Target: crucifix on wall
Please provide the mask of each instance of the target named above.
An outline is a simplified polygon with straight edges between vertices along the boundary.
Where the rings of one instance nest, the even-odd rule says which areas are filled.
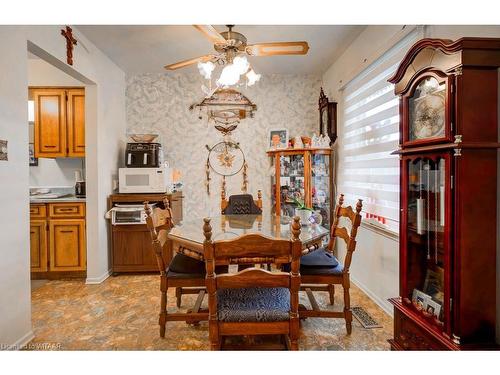
[[[67,25],[65,30],[61,30],[61,34],[65,37],[66,41],[67,57],[67,62],[69,65],[73,65],[73,46],[77,44],[77,40],[73,37],[72,30],[72,28],[68,26]]]

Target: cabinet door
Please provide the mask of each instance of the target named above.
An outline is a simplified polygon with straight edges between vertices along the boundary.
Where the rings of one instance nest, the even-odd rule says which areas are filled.
[[[30,225],[30,256],[31,272],[47,272],[47,247],[46,224],[46,220],[31,220]]]
[[[50,253],[50,271],[77,271],[86,270],[86,256],[85,233],[85,219],[67,219],[65,220],[50,220],[49,225],[50,241],[49,239]]]
[[[73,89],[68,90],[67,113],[68,149],[68,157],[85,157],[85,93],[83,89]]]
[[[33,94],[35,105],[35,133],[34,137],[35,157],[62,157],[66,156],[66,95],[65,90],[57,89],[45,89],[41,90],[33,90]]]

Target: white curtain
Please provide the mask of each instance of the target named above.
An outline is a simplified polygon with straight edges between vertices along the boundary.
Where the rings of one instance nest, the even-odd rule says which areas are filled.
[[[358,198],[363,199],[364,221],[381,226],[394,232],[398,232],[399,210],[399,157],[390,153],[398,148],[399,140],[399,99],[394,93],[394,86],[387,81],[394,73],[406,52],[420,37],[418,30],[414,30],[405,37],[345,86],[339,126],[338,163],[338,192],[343,193],[347,204],[354,204]]]

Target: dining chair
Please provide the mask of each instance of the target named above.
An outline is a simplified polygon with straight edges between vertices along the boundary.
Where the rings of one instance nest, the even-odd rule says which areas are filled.
[[[239,335],[284,335],[287,347],[292,350],[298,350],[299,317],[298,312],[298,294],[300,286],[299,261],[302,247],[299,237],[301,228],[299,218],[295,217],[291,228],[292,236],[290,240],[275,240],[259,234],[249,233],[230,240],[212,240],[212,229],[209,218],[205,218],[203,229],[205,238],[204,247],[209,315],[209,338],[212,351],[221,349],[224,337]],[[233,274],[226,273],[218,274],[216,267],[223,264],[253,263],[258,264],[269,263],[291,263],[290,272],[272,272],[258,268],[248,268]]]
[[[255,201],[251,194],[245,194],[231,195],[227,201],[226,199],[225,192],[226,191],[222,190],[221,195],[221,212],[223,215],[242,214],[262,214],[262,193],[259,189],[257,195],[258,197]]]
[[[354,211],[351,206],[343,207],[344,199],[344,195],[340,194],[338,204],[335,210],[334,221],[331,228],[330,239],[327,246],[311,252],[307,255],[303,255],[300,261],[301,290],[305,290],[312,309],[300,310],[300,317],[344,318],[346,322],[346,330],[349,335],[352,331],[352,312],[350,306],[350,278],[349,269],[351,264],[353,253],[356,248],[356,237],[361,221],[362,200],[359,198]],[[327,291],[329,294],[330,304],[334,304],[335,285],[342,285],[344,293],[344,308],[342,312],[337,312],[325,310],[321,310],[314,296],[313,291]],[[346,245],[346,252],[343,264],[334,256],[333,252],[337,238],[342,239]],[[350,222],[350,232],[346,227],[340,226],[341,217]]]
[[[160,288],[161,296],[159,320],[160,330],[160,337],[165,337],[166,321],[185,321],[191,323],[196,323],[200,321],[208,319],[208,310],[202,311],[200,307],[204,297],[205,291],[205,265],[203,261],[180,253],[175,254],[169,264],[166,262],[168,250],[167,236],[173,225],[172,218],[172,214],[167,197],[163,199],[164,210],[156,207],[152,210],[148,202],[144,202],[146,217],[146,223],[151,235],[153,249],[155,253],[160,275]],[[167,292],[170,287],[176,287],[177,307],[180,307],[182,294],[198,294],[194,307],[186,313],[167,313]]]

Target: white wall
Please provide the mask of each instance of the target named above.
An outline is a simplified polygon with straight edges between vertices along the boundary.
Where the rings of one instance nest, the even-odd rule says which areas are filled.
[[[384,236],[364,227],[358,233],[359,241],[352,265],[352,279],[387,311],[392,314],[392,307],[386,300],[391,297],[399,295],[398,277],[399,267],[398,241]],[[329,98],[336,101],[341,105],[342,87],[379,57],[412,29],[411,25],[405,27],[394,25],[390,26],[370,26],[365,29],[343,54],[323,75],[323,85]],[[500,37],[500,26],[464,26],[456,25],[452,26],[437,25],[423,27],[422,36],[432,38],[443,38],[455,40],[467,36],[490,37]],[[498,252],[497,261],[497,296],[500,289],[500,252]],[[499,337],[500,327],[500,308],[497,307],[497,338]],[[339,113],[343,112],[340,106]]]
[[[217,214],[220,210],[220,187],[222,178],[211,171],[211,195],[207,197],[205,185],[205,166],[208,152],[204,145],[212,146],[222,140],[222,134],[214,128],[213,123],[207,124],[207,117],[205,112],[201,121],[198,117],[199,110],[189,111],[189,106],[200,101],[203,97],[201,85],[206,84],[200,74],[142,74],[127,78],[127,127],[129,133],[153,132],[161,135],[166,158],[172,166],[181,171],[182,175],[185,212],[191,217],[199,217]],[[289,130],[290,136],[303,135],[311,136],[319,131],[319,119],[317,103],[319,97],[321,78],[316,75],[275,75],[264,75],[255,86],[240,89],[258,107],[254,117],[243,120],[233,132],[232,138],[240,143],[248,165],[249,187],[248,192],[256,196],[258,189],[262,190],[264,207],[269,207],[271,190],[270,173],[270,159],[267,155],[269,130],[275,128],[285,128]],[[227,178],[227,189],[228,195],[241,193],[242,173]]]
[[[1,26],[0,31],[0,70],[9,74],[0,74],[0,138],[9,140],[9,162],[0,162],[0,226],[1,230],[0,253],[0,344],[5,345],[21,344],[31,337],[29,265],[29,203],[28,196],[29,176],[26,146],[28,142],[27,112],[26,108],[28,83],[27,46],[30,50],[77,79],[86,83],[87,204],[87,273],[89,282],[98,282],[108,275],[108,234],[104,214],[106,210],[106,199],[111,190],[111,175],[116,173],[118,159],[122,154],[125,129],[125,74],[74,27],[74,33],[79,42],[74,52],[74,67],[66,65],[66,44],[60,34],[61,26]]]

